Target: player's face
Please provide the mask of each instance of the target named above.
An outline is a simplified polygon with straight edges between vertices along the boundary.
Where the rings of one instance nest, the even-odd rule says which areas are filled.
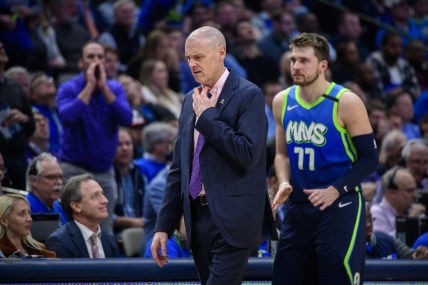
[[[304,87],[310,85],[318,79],[320,75],[324,76],[325,68],[327,64],[325,60],[320,62],[316,56],[313,47],[296,47],[292,49],[290,61],[291,73],[293,80],[295,84]]]

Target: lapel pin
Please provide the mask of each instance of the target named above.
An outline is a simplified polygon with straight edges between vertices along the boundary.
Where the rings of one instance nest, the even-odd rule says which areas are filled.
[[[224,99],[223,99],[218,103],[220,104],[224,104]]]

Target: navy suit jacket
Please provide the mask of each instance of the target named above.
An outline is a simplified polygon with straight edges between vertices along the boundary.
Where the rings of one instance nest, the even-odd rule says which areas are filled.
[[[59,258],[90,258],[85,241],[81,232],[76,224],[73,219],[65,225],[60,228],[50,235],[45,243],[46,248],[55,252]],[[101,240],[104,252],[106,258],[119,257],[120,255],[119,249],[116,241],[113,236],[105,232],[101,232]]]
[[[191,243],[192,235],[189,187],[193,155],[194,127],[205,137],[205,143],[200,154],[200,165],[209,208],[214,222],[225,240],[233,246],[247,248],[255,247],[264,239],[276,238],[276,232],[266,185],[266,144],[267,120],[264,110],[264,99],[262,91],[254,84],[238,76],[231,70],[215,107],[209,108],[202,113],[195,126],[195,116],[192,106],[193,102],[191,90],[186,96],[179,121],[179,129],[173,159],[167,179],[167,184],[163,198],[162,205],[155,227],[155,232],[167,232],[170,237],[179,222],[182,213],[184,213],[188,242]]]

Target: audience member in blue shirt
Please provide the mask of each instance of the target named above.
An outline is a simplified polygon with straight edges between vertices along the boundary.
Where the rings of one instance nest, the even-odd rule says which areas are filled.
[[[48,153],[42,153],[31,161],[28,167],[27,174],[27,191],[29,192],[26,197],[30,205],[31,213],[60,213],[60,225],[65,224],[68,220],[60,205],[59,200],[63,185],[62,175],[63,175],[61,168],[56,158]]]
[[[115,206],[114,227],[114,232],[119,232],[127,228],[135,227],[144,228],[143,209],[144,209],[143,204],[145,188],[144,179],[139,170],[133,163],[133,146],[131,136],[128,129],[120,128],[119,133],[119,144],[116,152],[115,161],[115,174],[118,191],[118,199]]]
[[[60,158],[65,180],[75,175],[91,173],[102,188],[109,202],[107,206],[108,210],[108,218],[103,221],[102,226],[105,231],[112,233],[114,207],[117,199],[117,190],[113,168],[114,158],[118,142],[118,126],[130,126],[132,122],[132,110],[127,100],[124,90],[119,82],[107,79],[104,65],[105,59],[105,49],[97,42],[87,42],[82,49],[79,65],[82,73],[59,86],[58,97],[58,107],[60,116],[63,123],[63,132]]]
[[[173,148],[172,147],[175,140],[177,131],[175,127],[168,123],[160,122],[154,122],[143,128],[143,143],[144,151],[143,158],[137,159],[136,158],[135,163],[139,168],[141,172],[146,178],[149,183],[167,164],[170,159],[169,155],[171,154]]]
[[[415,250],[409,247],[400,240],[382,232],[373,232],[373,220],[368,206],[366,206],[366,233],[367,237],[366,246],[366,259],[371,259],[428,259],[428,248],[424,246],[420,246]]]

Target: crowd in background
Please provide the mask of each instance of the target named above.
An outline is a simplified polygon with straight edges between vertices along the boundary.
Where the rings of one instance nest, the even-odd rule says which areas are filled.
[[[107,79],[117,83],[118,93],[125,95],[130,108],[126,107],[130,120],[123,120],[111,130],[114,144],[101,140],[94,142],[92,164],[106,160],[105,155],[96,153],[106,145],[118,148],[110,159],[115,171],[116,193],[108,197],[111,208],[109,214],[113,221],[106,231],[117,234],[129,227],[145,228],[141,252],[143,256],[160,205],[161,193],[170,160],[184,96],[198,85],[189,69],[184,52],[184,42],[187,35],[196,28],[207,25],[218,27],[227,39],[226,66],[259,86],[264,92],[266,113],[269,123],[268,135],[267,181],[270,191],[275,191],[273,163],[275,127],[272,109],[272,99],[278,92],[291,86],[289,40],[304,32],[320,33],[328,40],[331,49],[327,78],[356,92],[366,105],[379,150],[380,168],[363,184],[364,194],[371,208],[374,232],[381,231],[396,239],[395,219],[399,216],[422,217],[427,213],[428,201],[428,0],[374,0],[352,1],[268,0],[254,1],[232,0],[139,1],[127,0],[0,0],[0,145],[0,180],[3,186],[27,191],[40,199],[49,211],[58,206],[59,195],[44,199],[42,193],[55,192],[66,183],[64,163],[72,162],[94,174],[98,173],[98,168],[80,164],[70,152],[69,141],[70,118],[61,103],[69,82],[81,74],[88,75],[90,62],[85,66],[85,47],[92,43],[99,43],[103,48],[103,70]],[[42,173],[42,166],[30,173],[33,159],[46,152],[52,155],[48,160],[54,163],[56,172],[49,177],[50,185],[43,185],[30,177]],[[178,227],[174,245],[180,249],[184,235]],[[280,211],[276,214],[279,220],[284,213]],[[62,223],[67,223],[67,218],[61,217]]]

